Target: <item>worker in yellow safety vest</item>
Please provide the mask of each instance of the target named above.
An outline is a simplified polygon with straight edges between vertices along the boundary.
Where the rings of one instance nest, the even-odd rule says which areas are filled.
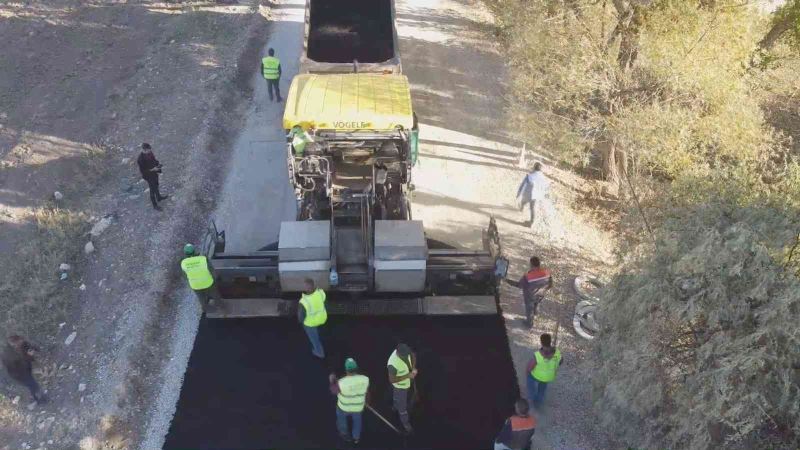
[[[529,363],[527,369],[528,374],[527,379],[528,397],[531,404],[538,409],[542,407],[547,387],[556,377],[559,367],[563,361],[559,350],[551,345],[552,338],[550,334],[546,333],[540,336],[541,348],[535,352],[534,357]]]
[[[290,131],[288,137],[291,141],[293,155],[297,157],[304,157],[306,145],[315,143],[313,136],[314,128],[312,127],[306,130],[299,126],[295,126]]]
[[[298,310],[298,319],[307,334],[312,347],[312,354],[321,359],[325,357],[324,349],[320,337],[320,327],[326,323],[327,319],[327,312],[325,306],[326,294],[322,289],[316,288],[314,281],[308,277],[304,282],[305,286],[305,291],[300,298]]]
[[[362,414],[368,400],[369,378],[359,373],[358,366],[354,358],[346,358],[345,363],[345,369],[346,375],[337,381],[335,374],[331,374],[329,378],[331,385],[331,392],[337,396],[337,405],[336,412],[338,433],[345,442],[359,444],[362,427]],[[352,434],[348,429],[348,417],[352,422]]]
[[[390,356],[387,365],[389,380],[393,387],[393,408],[397,411],[405,431],[409,434],[413,432],[410,421],[409,412],[410,408],[409,401],[409,394],[411,390],[412,380],[417,376],[418,372],[416,368],[416,356],[407,345],[403,343],[399,343],[394,351]]]
[[[184,253],[185,257],[181,262],[181,267],[186,276],[189,285],[196,295],[200,303],[201,307],[205,310],[209,306],[213,306],[220,297],[216,289],[213,276],[210,269],[211,267],[206,256],[198,255],[193,244],[186,244],[184,247]]]
[[[266,79],[270,101],[274,101],[273,90],[278,102],[282,101],[279,84],[282,71],[280,60],[274,56],[275,52],[271,47],[268,51],[268,56],[262,58],[262,63],[261,65],[263,77]]]

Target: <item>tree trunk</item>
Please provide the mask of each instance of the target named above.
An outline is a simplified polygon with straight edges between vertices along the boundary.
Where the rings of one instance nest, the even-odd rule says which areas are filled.
[[[604,49],[604,54],[608,54],[608,49],[612,46],[619,34],[622,28],[621,22],[617,22],[617,23],[607,39],[605,43]]]
[[[617,172],[619,176],[618,182],[620,187],[622,184],[622,177],[628,177],[629,173],[627,152],[619,147],[615,147],[615,158],[617,165]]]
[[[625,192],[622,188],[623,177],[627,175],[628,165],[626,152],[618,148],[614,139],[609,140],[604,140],[599,142],[596,147],[601,154],[602,160],[603,177],[608,183],[608,193],[615,197],[621,195]]]
[[[787,14],[779,20],[774,23],[768,32],[758,44],[758,47],[762,50],[768,50],[772,48],[780,37],[786,32],[793,28],[797,19],[798,18],[791,14]]]
[[[632,68],[638,55],[641,19],[641,7],[633,5],[629,22],[624,26],[618,54],[618,60],[619,68],[624,72]]]
[[[613,45],[618,36],[622,33],[630,19],[630,8],[628,3],[622,0],[611,0],[617,12],[617,23],[609,36],[606,40],[606,50]]]

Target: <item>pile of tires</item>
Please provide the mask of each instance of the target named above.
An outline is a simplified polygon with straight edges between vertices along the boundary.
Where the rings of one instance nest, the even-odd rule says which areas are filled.
[[[580,275],[575,278],[574,283],[574,289],[580,300],[578,301],[573,318],[573,327],[578,335],[588,340],[593,340],[600,330],[600,327],[597,320],[596,313],[600,301],[599,297],[586,291],[583,287],[588,284],[600,289],[605,285],[600,280],[593,276],[589,275]]]

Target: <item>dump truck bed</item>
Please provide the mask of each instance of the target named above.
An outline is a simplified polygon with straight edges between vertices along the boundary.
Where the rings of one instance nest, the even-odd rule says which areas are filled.
[[[300,60],[300,73],[340,73],[359,72],[382,73],[400,73],[401,69],[395,20],[394,0],[307,0],[305,12],[304,50]]]

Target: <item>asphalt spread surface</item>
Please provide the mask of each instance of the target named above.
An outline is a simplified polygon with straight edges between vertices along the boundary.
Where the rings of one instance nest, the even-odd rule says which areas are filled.
[[[415,435],[407,439],[402,438],[369,412],[365,411],[361,448],[458,449],[491,448],[491,443],[506,417],[511,414],[518,389],[501,316],[435,318],[414,316],[410,317],[330,317],[323,336],[328,359],[321,361],[311,355],[308,341],[301,327],[291,319],[202,320],[175,414],[164,449],[247,448],[292,449],[320,449],[349,448],[338,439],[335,424],[335,397],[329,393],[327,377],[332,371],[341,376],[345,357],[354,357],[371,381],[371,405],[400,428],[399,418],[391,409],[391,392],[385,362],[399,339],[406,342],[417,352],[419,401],[412,413]]]

